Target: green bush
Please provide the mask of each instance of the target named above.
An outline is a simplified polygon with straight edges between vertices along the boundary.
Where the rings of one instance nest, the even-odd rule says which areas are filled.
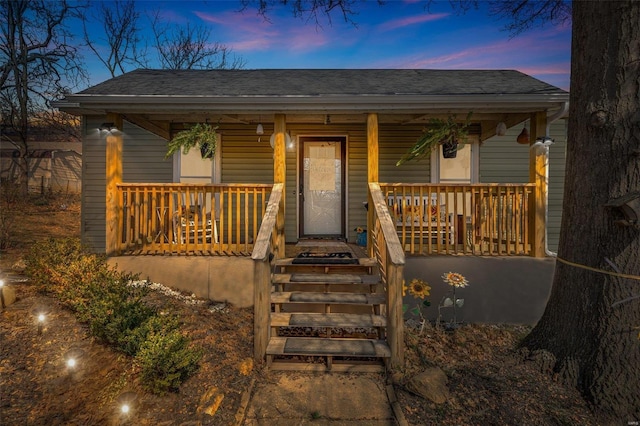
[[[201,351],[190,346],[187,338],[181,334],[179,330],[174,329],[150,333],[142,345],[136,357],[136,361],[141,369],[141,382],[143,387],[150,392],[161,395],[169,391],[176,391],[181,384],[197,370],[199,361],[202,355]]]
[[[144,387],[152,392],[161,394],[178,389],[181,383],[197,369],[201,352],[190,347],[188,339],[180,333],[178,320],[174,317],[158,315],[158,311],[143,302],[149,291],[147,287],[129,285],[139,276],[122,273],[107,265],[105,257],[88,253],[82,246],[79,240],[74,238],[59,239],[50,239],[34,245],[25,259],[28,274],[42,292],[53,294],[66,306],[75,312],[78,319],[88,324],[92,335],[120,351],[135,357],[141,368],[141,380]]]
[[[88,276],[108,269],[103,256],[89,255],[78,238],[62,238],[58,239],[50,238],[33,244],[25,258],[26,268],[25,272],[35,283],[39,291],[59,295],[68,287],[75,285],[79,281],[85,281]]]

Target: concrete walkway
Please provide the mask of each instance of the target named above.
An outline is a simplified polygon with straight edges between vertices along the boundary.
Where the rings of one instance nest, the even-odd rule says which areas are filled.
[[[319,373],[315,374],[295,372],[269,372],[268,379],[256,384],[242,424],[253,426],[288,426],[309,425],[352,426],[356,425],[369,426],[391,426],[407,424],[403,420],[397,421],[386,391],[385,378],[383,374],[369,374]]]

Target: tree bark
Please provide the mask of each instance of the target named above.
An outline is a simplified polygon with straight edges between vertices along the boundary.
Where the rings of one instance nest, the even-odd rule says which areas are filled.
[[[640,190],[640,33],[640,2],[628,0],[603,2],[577,1],[573,3],[572,65],[566,178],[561,232],[552,290],[544,315],[522,345],[532,350],[545,350],[552,353],[556,360],[554,371],[577,386],[600,413],[622,423],[640,421],[640,342],[637,328],[640,324],[640,299],[631,299],[640,294],[640,225],[622,226],[616,222],[625,217],[619,210],[606,206],[611,200]],[[632,277],[623,277],[610,274],[617,271]]]

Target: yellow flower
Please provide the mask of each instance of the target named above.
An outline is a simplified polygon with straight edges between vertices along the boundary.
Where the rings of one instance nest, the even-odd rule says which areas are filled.
[[[409,292],[414,298],[423,299],[430,295],[431,288],[425,281],[415,278],[410,283],[408,289]]]
[[[458,273],[448,272],[443,275],[442,277],[445,283],[449,284],[451,286],[461,288],[468,286],[468,282],[464,276]]]
[[[406,287],[406,282],[404,279],[402,282],[402,295],[403,297],[406,296],[406,292],[408,289],[407,285]]]

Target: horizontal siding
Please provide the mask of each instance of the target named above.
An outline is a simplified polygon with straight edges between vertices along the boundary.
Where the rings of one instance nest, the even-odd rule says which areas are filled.
[[[99,133],[98,128],[103,121],[105,117],[86,117],[83,123],[83,166],[81,216],[81,238],[83,243],[93,251],[101,253],[105,253],[106,241],[106,161],[106,153],[104,140]]]
[[[380,125],[379,136],[379,178],[380,182],[424,183],[431,181],[430,168],[430,157],[428,156],[420,160],[407,162],[400,166],[396,166],[397,161],[414,145],[422,133],[423,126]]]
[[[550,128],[550,135],[555,142],[550,149],[549,187],[548,202],[548,219],[547,223],[548,235],[548,246],[551,251],[557,252],[559,239],[563,204],[564,188],[564,183],[566,168],[567,126],[567,120],[562,119],[552,124]]]
[[[93,116],[85,119],[83,141],[83,162],[81,232],[83,243],[96,252],[104,253],[106,245],[106,160],[105,139],[97,130],[101,123],[105,121],[105,116]],[[172,181],[173,175],[173,166],[171,160],[163,160],[167,148],[165,140],[125,121],[123,125],[123,182],[133,183],[140,182],[168,183]]]
[[[480,151],[480,183],[524,183],[529,182],[529,145],[519,145],[515,140],[525,125],[529,130],[529,124],[528,120],[509,129],[504,136],[496,136],[485,141],[482,145]],[[550,126],[550,135],[556,142],[550,147],[549,162],[548,215],[547,225],[548,239],[548,246],[551,251],[557,250],[560,228],[564,187],[566,147],[566,120],[558,120]]]
[[[272,123],[264,124],[264,132],[259,143],[255,130],[255,124],[248,125],[238,124],[223,124],[219,129],[222,135],[222,183],[273,183],[273,151],[269,143],[269,138],[273,131]],[[333,124],[329,126],[318,124],[290,123],[286,127],[295,141],[299,135],[308,136],[338,135],[347,137],[347,195],[346,227],[348,240],[355,242],[356,238],[355,227],[366,226],[366,211],[363,204],[367,199],[367,156],[366,123],[358,124]],[[379,131],[379,167],[380,181],[395,182],[430,182],[430,163],[428,158],[421,161],[415,161],[397,167],[396,163],[415,142],[421,133],[422,126],[381,125]],[[298,145],[294,149],[287,151],[286,164],[285,201],[286,205],[285,220],[285,234],[287,242],[296,242],[298,237]]]

